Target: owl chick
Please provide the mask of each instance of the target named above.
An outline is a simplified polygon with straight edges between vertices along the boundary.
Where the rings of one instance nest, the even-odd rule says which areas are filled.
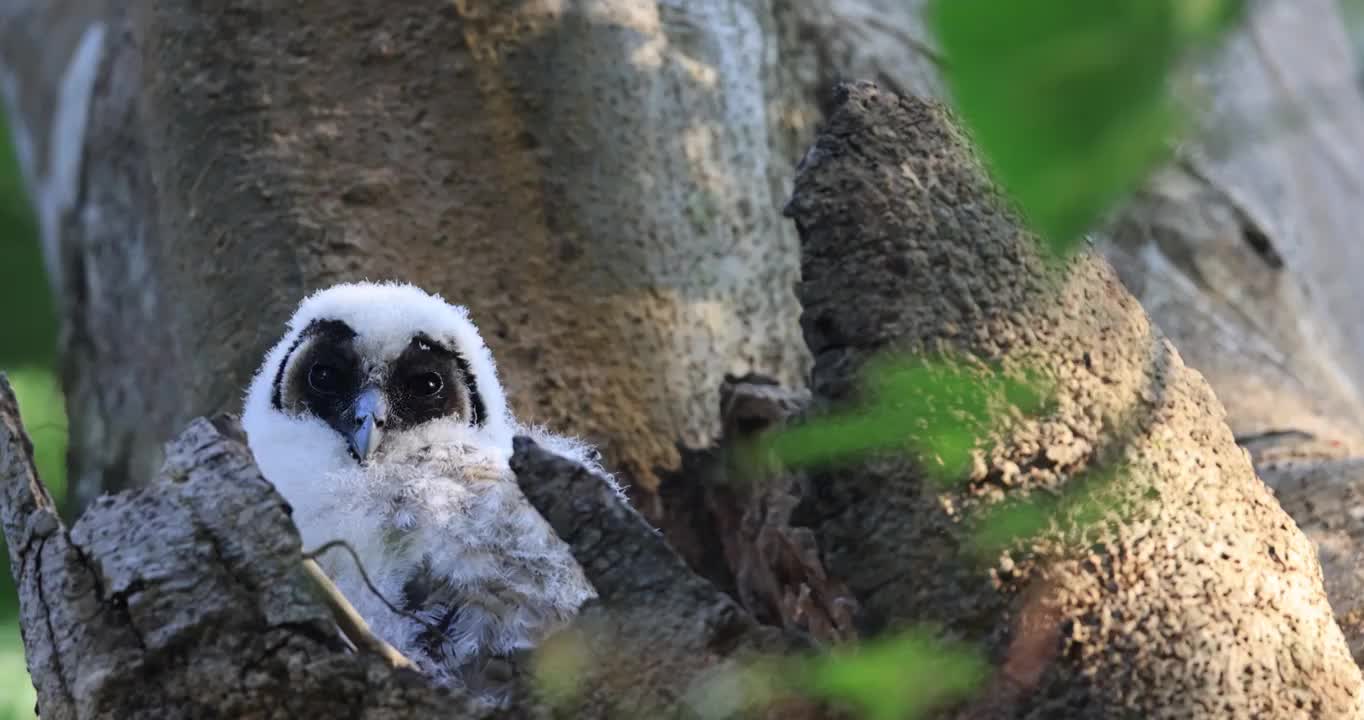
[[[377,590],[404,612],[395,613],[365,585],[352,557],[337,551],[318,561],[375,632],[434,677],[487,698],[498,695],[488,668],[525,650],[568,621],[595,592],[565,544],[522,494],[509,465],[515,434],[528,435],[547,448],[598,469],[593,451],[579,441],[521,425],[512,417],[490,353],[466,310],[410,285],[361,283],[337,285],[306,298],[295,312],[282,339],[268,352],[246,395],[242,422],[260,469],[293,508],[293,516],[307,548],[342,539],[352,547]]]

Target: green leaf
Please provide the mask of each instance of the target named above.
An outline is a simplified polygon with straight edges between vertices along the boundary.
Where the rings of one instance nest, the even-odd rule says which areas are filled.
[[[1098,465],[1071,478],[1061,495],[1040,495],[1010,501],[989,509],[978,519],[971,543],[978,556],[989,557],[1020,541],[1025,541],[1050,527],[1065,533],[1082,531],[1111,513],[1116,518],[1125,519],[1137,508],[1131,500],[1120,507],[1105,501],[1106,491],[1128,472],[1127,465],[1119,462]],[[1158,496],[1144,498],[1145,502],[1158,501]]]
[[[1190,49],[1218,36],[1243,12],[1244,0],[1114,0],[1099,3],[1058,0],[1004,3],[993,0],[932,0],[929,19],[945,57],[944,77],[957,111],[998,182],[1055,252],[1066,252],[1122,196],[1136,187],[1166,156],[1171,142],[1184,128],[1183,116],[1170,88],[1180,62]]]
[[[940,640],[932,628],[920,627],[890,639],[813,659],[800,676],[804,681],[805,692],[812,695],[850,703],[862,709],[870,720],[898,720],[917,717],[941,703],[961,698],[971,693],[986,677],[989,666],[980,650],[969,645]]]
[[[914,453],[933,478],[944,483],[964,476],[970,465],[972,452],[1002,419],[994,416],[1001,408],[1031,416],[1042,411],[1049,393],[1039,377],[1016,378],[977,363],[943,359],[910,358],[883,360],[870,364],[864,374],[864,394],[869,400],[863,406],[809,421],[774,434],[766,440],[768,450],[787,466],[818,466],[854,460],[875,452],[896,451]]]

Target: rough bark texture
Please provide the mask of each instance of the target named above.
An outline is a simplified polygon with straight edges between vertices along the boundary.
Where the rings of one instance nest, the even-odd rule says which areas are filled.
[[[1035,242],[990,195],[990,188],[942,109],[862,85],[846,88],[844,102],[802,163],[789,212],[802,232],[802,322],[815,360],[815,398],[830,403],[857,398],[856,374],[873,356],[890,351],[954,356],[963,378],[1040,374],[1056,394],[1054,411],[1041,418],[1020,418],[981,454],[965,486],[936,492],[913,463],[890,457],[816,478],[815,532],[831,573],[843,578],[868,611],[895,624],[929,621],[986,644],[1001,666],[1033,641],[1030,616],[1051,618],[1036,625],[1055,633],[1052,658],[1009,689],[1011,717],[1359,717],[1364,688],[1324,594],[1316,551],[1259,480],[1224,422],[1224,411],[1201,376],[1187,367],[1102,260],[1089,252],[1061,268],[1044,268]],[[991,507],[1060,490],[1082,490],[1103,509],[1097,522],[1078,526],[1061,520],[978,567],[968,561],[972,529]]]
[[[1364,662],[1364,551],[1364,513],[1359,512],[1364,499],[1364,461],[1346,448],[1300,436],[1296,440],[1281,435],[1247,445],[1261,476],[1275,491],[1282,505],[1317,547],[1329,598],[1357,663]]]
[[[9,383],[0,378],[0,514],[21,599],[21,618],[29,669],[38,690],[38,708],[42,718],[335,716],[358,717],[435,716],[443,706],[459,712],[459,702],[426,686],[415,673],[393,671],[376,656],[349,656],[326,608],[312,595],[301,565],[299,541],[281,498],[259,474],[243,445],[225,439],[207,421],[196,421],[170,450],[162,476],[146,489],[101,499],[69,530],[63,523],[33,471],[30,442],[20,426]]]
[[[1364,344],[1357,288],[1364,261],[1357,230],[1361,223],[1358,189],[1364,181],[1364,98],[1358,90],[1359,62],[1350,45],[1340,7],[1330,0],[1255,2],[1245,25],[1231,34],[1224,47],[1197,65],[1202,131],[1095,235],[1104,256],[1188,363],[1204,375],[1227,410],[1227,423],[1251,451],[1257,467],[1298,523],[1321,548],[1329,594],[1342,619],[1357,613],[1359,568],[1341,563],[1364,554],[1364,517],[1340,516],[1327,523],[1311,509],[1334,507],[1345,491],[1364,496],[1353,468],[1364,456]],[[828,3],[782,2],[784,67],[809,96],[837,77],[877,79],[884,87],[920,97],[943,97],[937,56],[924,25],[922,1],[840,0]],[[1364,648],[1364,623],[1345,623],[1353,647]],[[1288,466],[1292,466],[1292,485],[1277,482]]]
[[[203,6],[12,2],[0,11],[0,83],[65,312],[63,374],[71,412],[72,505],[154,475],[163,441],[193,415],[232,408],[250,367],[301,292],[359,275],[413,279],[474,307],[504,365],[520,411],[606,443],[607,457],[652,489],[655,468],[677,465],[675,441],[702,446],[718,429],[712,393],[722,374],[754,370],[797,386],[806,360],[788,329],[793,311],[783,292],[794,276],[791,236],[764,211],[781,185],[783,160],[806,144],[831,79],[870,76],[915,94],[938,95],[937,60],[917,2],[753,3],[575,5],[558,16],[523,5],[503,23],[493,3],[375,10],[322,5],[278,11],[251,4]],[[1353,281],[1359,266],[1351,188],[1360,183],[1364,103],[1351,82],[1355,67],[1334,3],[1263,3],[1203,78],[1214,97],[1206,136],[1233,140],[1188,147],[1102,234],[1101,246],[1128,286],[1229,407],[1228,422],[1240,437],[1288,430],[1312,433],[1323,452],[1285,446],[1298,468],[1320,461],[1326,478],[1339,457],[1364,454]],[[650,492],[635,497],[670,533],[707,523],[663,513]],[[1296,483],[1283,499],[1289,508],[1310,507],[1321,483]],[[653,197],[671,199],[642,206],[634,178],[654,178]],[[641,146],[630,137],[680,137],[675,146]],[[755,93],[768,100],[764,111],[729,99]],[[694,561],[708,552],[698,541],[678,546]],[[1337,608],[1355,604],[1330,582]],[[725,229],[747,207],[749,220]]]
[[[71,413],[72,502],[76,506],[154,475],[162,442],[194,415],[233,407],[250,366],[301,292],[348,276],[403,276],[473,305],[507,371],[521,411],[606,443],[609,457],[651,488],[655,466],[676,465],[675,440],[701,445],[718,430],[712,394],[720,375],[755,370],[795,385],[806,360],[788,331],[793,306],[780,298],[793,275],[794,243],[763,211],[781,184],[783,159],[806,144],[830,79],[865,76],[922,96],[942,92],[920,2],[775,0],[749,3],[570,4],[561,17],[527,4],[507,15],[494,3],[371,9],[320,3],[283,10],[250,3],[200,5],[14,1],[0,8],[0,90],[42,226],[45,249],[65,310],[63,372]],[[1225,140],[1194,144],[1117,217],[1099,243],[1125,282],[1227,405],[1233,431],[1263,441],[1284,430],[1313,434],[1322,453],[1286,445],[1297,466],[1364,454],[1361,325],[1352,307],[1361,257],[1355,235],[1364,110],[1340,13],[1330,0],[1261,3],[1202,78],[1213,97],[1205,137]],[[663,184],[668,203],[637,204],[632,167]],[[704,193],[673,200],[729,177],[718,214],[708,213]],[[1291,508],[1308,507],[1319,484],[1297,484],[1283,500]],[[629,139],[655,135],[681,138],[674,147],[643,147]],[[724,228],[747,205],[752,221]]]
[[[1120,213],[1104,235],[1104,249],[1124,281],[1189,362],[1204,374],[1228,410],[1228,423],[1250,452],[1259,472],[1319,550],[1329,595],[1357,659],[1364,659],[1364,517],[1355,511],[1364,488],[1359,468],[1364,459],[1364,318],[1358,311],[1358,280],[1364,269],[1358,189],[1364,182],[1364,98],[1356,84],[1359,68],[1336,3],[1325,0],[1259,3],[1244,32],[1237,32],[1199,76],[1199,89],[1209,97],[1200,141],[1192,143]]]
[[[1192,366],[1204,374],[1227,407],[1229,424],[1239,436],[1297,428],[1364,452],[1364,322],[1357,311],[1357,279],[1364,271],[1364,252],[1357,240],[1360,217],[1357,188],[1364,182],[1364,96],[1358,90],[1359,67],[1338,4],[1331,0],[1255,2],[1245,24],[1231,33],[1223,47],[1195,66],[1201,131],[1184,146],[1177,161],[1155,176],[1096,238],[1125,283]],[[938,56],[924,22],[922,1],[838,0],[829,3],[779,2],[776,7],[787,20],[783,48],[795,80],[806,84],[808,95],[839,78],[870,79],[901,94],[943,98]]]
[[[100,499],[68,530],[33,472],[30,444],[21,427],[12,392],[0,374],[0,516],[20,589],[24,638],[43,718],[353,717],[358,718],[608,717],[621,712],[671,717],[709,698],[689,696],[750,654],[786,651],[792,644],[776,630],[757,625],[734,601],[692,573],[639,514],[622,503],[601,477],[519,438],[514,464],[525,493],[572,547],[601,596],[584,610],[577,625],[546,646],[564,658],[553,666],[576,689],[573,695],[547,695],[534,670],[522,674],[512,710],[495,714],[428,682],[414,671],[393,669],[379,657],[350,651],[303,570],[300,544],[286,504],[256,469],[230,418],[211,423],[199,418],[168,448],[166,467],[147,487]]]
[[[704,446],[719,432],[712,393],[726,374],[757,371],[797,385],[809,364],[796,329],[796,236],[777,214],[791,169],[763,100],[775,87],[776,48],[766,38],[772,12],[764,0],[658,3],[622,2],[276,3],[243,0],[227,3],[145,2],[115,9],[24,6],[0,27],[5,36],[51,37],[50,28],[102,24],[105,42],[93,96],[85,167],[60,228],[49,237],[63,280],[76,506],[153,473],[160,444],[195,415],[233,408],[255,364],[303,293],[344,279],[398,277],[469,305],[499,360],[520,414],[598,441],[611,463],[640,485],[642,506],[656,517],[656,472],[679,464],[677,444]],[[20,46],[5,45],[2,63],[29,88],[53,85]],[[22,127],[45,128],[53,122],[49,105],[20,91],[10,104]],[[39,152],[56,134],[31,143]]]

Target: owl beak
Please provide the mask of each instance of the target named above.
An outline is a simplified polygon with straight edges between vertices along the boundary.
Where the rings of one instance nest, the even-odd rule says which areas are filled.
[[[359,460],[363,462],[372,455],[381,443],[387,418],[387,402],[381,390],[373,385],[362,389],[354,404],[353,429],[348,438],[351,449]]]

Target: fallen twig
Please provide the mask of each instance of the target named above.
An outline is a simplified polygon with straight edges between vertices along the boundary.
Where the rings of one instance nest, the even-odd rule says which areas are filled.
[[[372,633],[364,620],[312,557],[304,557],[304,568],[322,592],[324,602],[329,608],[342,632],[358,649],[367,650],[381,656],[396,668],[416,669],[415,664],[381,638]]]

